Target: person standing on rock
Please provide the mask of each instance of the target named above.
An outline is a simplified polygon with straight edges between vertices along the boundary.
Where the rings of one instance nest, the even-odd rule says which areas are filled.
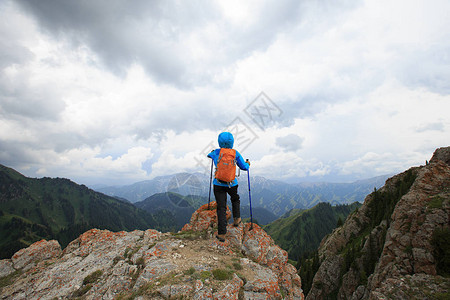
[[[222,132],[218,137],[218,142],[220,149],[216,149],[211,152],[207,156],[212,159],[216,167],[215,178],[213,182],[214,189],[213,189],[215,198],[217,203],[218,233],[216,237],[219,241],[224,242],[227,229],[226,211],[227,197],[229,193],[232,206],[232,211],[234,223],[233,224],[236,228],[241,223],[240,210],[240,197],[238,193],[238,182],[235,176],[236,169],[236,165],[241,169],[245,171],[249,169],[250,164],[249,160],[245,161],[239,152],[233,148],[234,140],[233,135],[229,132]]]

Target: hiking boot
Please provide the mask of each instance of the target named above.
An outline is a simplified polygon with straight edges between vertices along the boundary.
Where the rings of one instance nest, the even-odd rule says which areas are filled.
[[[221,242],[225,242],[225,234],[220,234],[216,235],[216,238]]]
[[[235,218],[233,225],[234,227],[238,227],[239,226],[241,222],[241,218],[240,217],[236,219]]]

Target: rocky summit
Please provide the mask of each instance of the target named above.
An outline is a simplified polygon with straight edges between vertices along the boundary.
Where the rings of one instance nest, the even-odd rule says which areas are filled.
[[[333,233],[323,239],[318,250],[320,265],[314,277],[312,287],[307,295],[308,299],[450,299],[450,228],[450,147],[437,149],[429,163],[423,166],[412,168],[387,180],[384,186],[367,196],[362,207],[350,215],[342,226],[334,230]]]
[[[91,229],[72,241],[63,251],[56,240],[43,240],[17,252],[10,259],[0,260],[1,299],[60,299],[73,298],[94,299],[288,299],[304,299],[300,278],[295,267],[287,262],[287,253],[275,244],[273,240],[256,224],[241,224],[237,227],[229,225],[225,243],[220,242],[215,238],[216,202],[200,207],[192,216],[190,221],[179,233],[163,233],[153,230],[126,232],[111,232],[107,230]],[[227,217],[232,216],[228,210]]]

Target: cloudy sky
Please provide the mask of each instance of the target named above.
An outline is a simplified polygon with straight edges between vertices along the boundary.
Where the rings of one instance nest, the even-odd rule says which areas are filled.
[[[203,155],[217,145],[217,135],[224,129],[237,134],[235,148],[252,161],[252,175],[291,181],[323,181],[346,182],[385,174],[398,173],[412,166],[424,164],[436,148],[450,145],[450,2],[445,0],[300,1],[296,0],[266,1],[164,1],[86,0],[74,1],[40,0],[0,1],[0,148],[0,163],[31,177],[65,177],[84,184],[125,184],[179,172],[206,172],[209,162]]]

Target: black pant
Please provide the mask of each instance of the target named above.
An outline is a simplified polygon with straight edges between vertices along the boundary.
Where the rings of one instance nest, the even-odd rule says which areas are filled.
[[[218,228],[218,234],[226,234],[227,230],[226,228],[227,224],[226,215],[227,193],[230,195],[230,199],[232,204],[232,208],[233,218],[236,219],[240,217],[240,197],[237,192],[238,190],[238,186],[228,187],[214,185],[214,193],[217,204]]]

